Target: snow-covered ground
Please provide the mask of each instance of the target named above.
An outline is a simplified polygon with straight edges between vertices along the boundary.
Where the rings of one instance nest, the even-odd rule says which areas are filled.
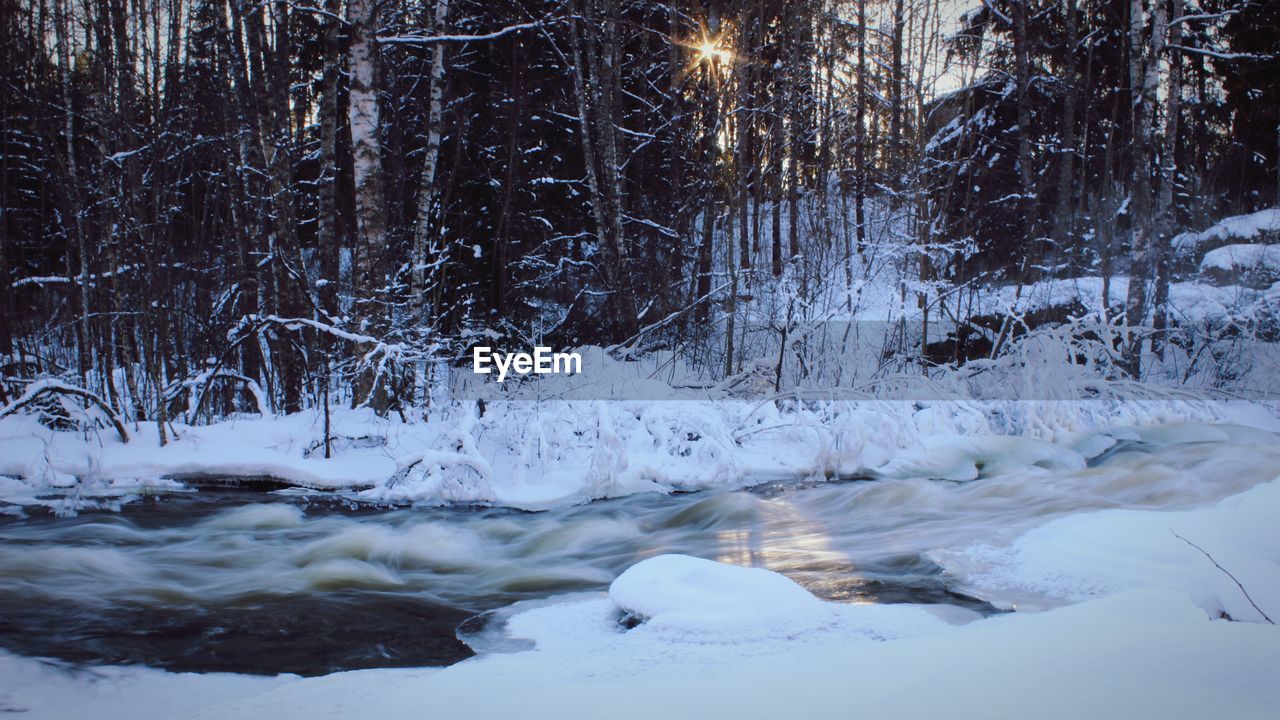
[[[999,601],[1030,597],[1053,600],[984,619],[968,611],[919,605],[844,605],[821,602],[779,574],[668,554],[642,561],[616,579],[607,593],[568,596],[512,609],[505,633],[535,643],[534,650],[486,654],[447,668],[355,671],[314,678],[171,674],[142,668],[72,669],[8,655],[0,656],[0,708],[29,717],[301,718],[306,717],[448,718],[743,717],[1052,717],[1271,718],[1280,699],[1274,664],[1280,659],[1280,630],[1263,617],[1280,618],[1280,485],[1279,478],[1197,511],[1105,511],[1067,516],[1033,530],[1006,545],[939,549],[957,581]]]

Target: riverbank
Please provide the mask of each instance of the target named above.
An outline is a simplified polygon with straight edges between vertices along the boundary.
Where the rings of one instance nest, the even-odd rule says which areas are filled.
[[[1172,432],[1205,440],[1226,439],[1228,430],[1206,428],[1209,423],[1275,430],[1280,427],[1273,405],[1188,399],[1061,401],[870,401],[776,397],[759,400],[562,401],[556,400],[450,404],[426,418],[379,417],[367,410],[335,409],[328,421],[329,457],[325,457],[326,421],[316,410],[277,417],[247,416],[196,426],[174,423],[167,428],[167,445],[161,447],[154,423],[132,423],[129,443],[103,430],[54,431],[30,416],[0,418],[0,499],[12,513],[24,506],[49,506],[61,512],[116,506],[144,496],[180,491],[190,484],[211,480],[339,492],[360,503],[489,505],[538,510],[639,493],[743,487],[758,482],[857,477],[929,477],[966,480],[1014,467],[1076,468],[1121,441],[1155,439]],[[1180,424],[1181,429],[1147,430],[1156,425]]]

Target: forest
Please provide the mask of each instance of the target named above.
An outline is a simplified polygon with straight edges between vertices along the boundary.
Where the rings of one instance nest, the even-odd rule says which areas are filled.
[[[1003,355],[1032,316],[1094,318],[1074,339],[1117,333],[1102,343],[1109,377],[1143,379],[1180,352],[1183,380],[1208,366],[1214,388],[1236,378],[1221,343],[1272,338],[1274,296],[1241,317],[1188,320],[1171,302],[1171,287],[1188,275],[1175,238],[1220,219],[1280,205],[1280,4],[1258,0],[837,0],[660,2],[651,0],[0,0],[0,74],[3,90],[0,166],[1,402],[13,400],[33,377],[60,377],[135,423],[178,416],[212,419],[250,410],[281,414],[338,402],[388,412],[430,405],[433,383],[464,364],[478,337],[499,348],[605,346],[617,358],[664,352],[716,382],[759,371],[778,387],[855,381],[820,367],[815,327],[880,325],[870,371],[920,372]],[[1077,304],[1020,304],[1037,284],[1088,277],[1100,283],[1100,298]]]
[[[1039,718],[1276,720],[1280,696],[1280,34],[1280,0],[0,0],[0,715],[30,718],[668,719]]]

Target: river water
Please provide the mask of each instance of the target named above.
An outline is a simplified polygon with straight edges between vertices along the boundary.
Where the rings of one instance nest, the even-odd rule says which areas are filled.
[[[537,513],[488,508],[375,508],[332,495],[208,488],[132,502],[118,512],[88,512],[69,518],[29,509],[27,517],[0,516],[0,646],[19,653],[82,663],[143,664],[175,670],[318,674],[353,668],[450,664],[472,654],[457,635],[457,628],[479,613],[522,601],[571,592],[603,590],[621,571],[641,559],[661,553],[682,553],[782,572],[821,597],[837,601],[947,603],[986,613],[995,608],[948,590],[951,579],[923,555],[934,548],[1007,541],[1029,527],[1066,513],[1113,507],[1178,509],[1203,505],[1280,476],[1280,444],[1249,442],[1123,444],[1077,472],[1029,468],[965,483],[919,479],[767,484],[744,491],[637,496]]]

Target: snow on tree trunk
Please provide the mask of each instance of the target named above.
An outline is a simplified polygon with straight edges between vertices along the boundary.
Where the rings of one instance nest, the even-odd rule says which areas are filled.
[[[1148,308],[1148,283],[1151,274],[1156,238],[1152,227],[1152,194],[1151,179],[1156,145],[1154,136],[1153,121],[1160,63],[1164,48],[1166,17],[1163,3],[1156,2],[1151,14],[1150,33],[1145,32],[1147,25],[1143,0],[1131,0],[1129,35],[1129,72],[1133,98],[1134,119],[1132,199],[1129,210],[1132,233],[1132,260],[1126,305],[1126,322],[1130,335],[1124,358],[1127,371],[1136,379],[1141,373],[1142,333],[1138,332],[1145,319]]]
[[[326,0],[325,9],[331,15],[324,18],[325,26],[323,34],[324,65],[319,112],[321,169],[318,184],[318,237],[320,269],[319,297],[321,310],[326,313],[339,314],[337,295],[340,266],[340,252],[337,228],[337,146],[339,102],[338,98],[340,66],[339,49],[339,21],[335,16],[340,7],[340,0]]]
[[[428,264],[427,255],[431,231],[431,212],[436,198],[436,178],[440,154],[442,130],[445,42],[436,42],[432,49],[432,62],[429,88],[428,135],[424,154],[421,184],[417,202],[417,223],[415,229],[411,272],[414,293],[423,293],[425,289],[425,271]],[[446,27],[449,9],[449,0],[436,0],[430,31],[431,35],[442,35]],[[427,305],[425,296],[416,299],[420,311],[425,310]],[[431,263],[439,263],[442,258],[432,258]]]
[[[1178,47],[1181,43],[1181,22],[1170,22],[1168,43],[1171,48],[1163,143],[1159,163],[1159,181],[1154,240],[1157,244],[1154,254],[1156,285],[1154,302],[1153,348],[1163,356],[1163,332],[1167,326],[1170,277],[1170,242],[1174,228],[1174,187],[1176,180],[1176,154],[1179,130],[1180,100],[1182,89],[1182,59]],[[1172,0],[1172,15],[1176,21],[1183,15],[1183,0]]]

